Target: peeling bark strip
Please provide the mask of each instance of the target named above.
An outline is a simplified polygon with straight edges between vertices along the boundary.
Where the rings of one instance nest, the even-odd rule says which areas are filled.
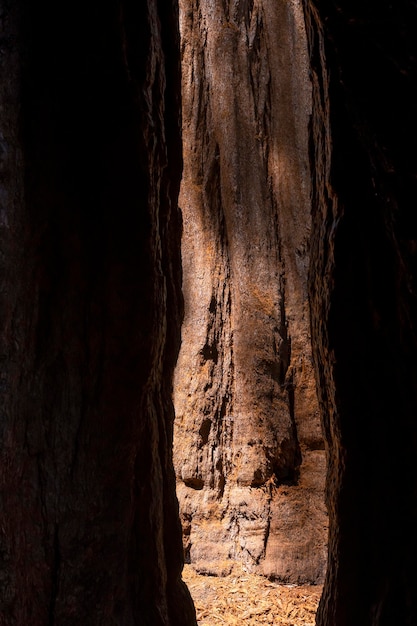
[[[188,558],[202,571],[220,573],[234,560],[242,561],[253,570],[288,581],[321,581],[325,570],[326,520],[323,491],[325,461],[311,357],[307,295],[308,250],[310,230],[310,178],[308,148],[308,126],[311,109],[311,89],[303,12],[300,1],[255,0],[229,3],[221,0],[182,0],[179,5],[182,42],[184,173],[180,201],[184,219],[183,258],[185,309],[182,346],[175,378],[175,463]]]
[[[1,367],[0,464],[0,622],[1,626],[96,625],[190,626],[196,623],[191,601],[180,578],[183,557],[171,451],[173,415],[171,381],[178,349],[181,312],[179,251],[181,226],[176,202],[181,172],[180,139],[178,17],[175,2],[112,2],[31,3],[22,1],[0,3],[2,36],[0,102],[1,186],[0,195]]]

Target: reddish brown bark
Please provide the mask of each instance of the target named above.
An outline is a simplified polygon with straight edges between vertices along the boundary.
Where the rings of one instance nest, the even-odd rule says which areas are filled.
[[[183,65],[184,174],[180,197],[184,218],[183,256],[185,311],[182,345],[175,377],[176,434],[174,456],[188,559],[201,571],[222,574],[239,561],[251,570],[287,581],[322,581],[325,572],[327,523],[324,501],[325,457],[312,363],[307,291],[310,224],[310,185],[308,127],[312,100],[302,3],[267,0],[231,4],[216,0],[181,0],[180,6]]]

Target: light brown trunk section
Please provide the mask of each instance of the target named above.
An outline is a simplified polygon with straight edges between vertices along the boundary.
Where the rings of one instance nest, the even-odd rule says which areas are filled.
[[[228,570],[235,559],[253,570],[288,581],[322,581],[325,568],[326,521],[323,496],[325,462],[311,357],[307,292],[308,251],[310,231],[310,176],[308,150],[308,126],[311,109],[311,90],[302,3],[265,0],[235,3],[183,0],[180,4],[182,40],[184,171],[180,202],[184,218],[183,255],[185,318],[182,333],[183,339],[175,380],[176,431],[174,456],[188,558],[202,571],[218,573]]]

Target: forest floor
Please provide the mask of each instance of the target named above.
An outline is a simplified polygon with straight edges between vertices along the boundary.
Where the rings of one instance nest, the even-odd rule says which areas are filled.
[[[183,574],[183,578],[187,585],[193,598],[196,607],[198,626],[216,626],[220,625],[231,626],[255,626],[263,624],[272,624],[276,626],[315,626],[315,615],[322,590],[322,586],[306,586],[284,585],[273,582],[262,576],[243,572],[223,577],[215,577],[198,574],[191,565],[186,565]]]

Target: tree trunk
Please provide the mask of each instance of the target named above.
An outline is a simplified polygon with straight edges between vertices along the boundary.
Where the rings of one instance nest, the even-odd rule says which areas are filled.
[[[120,0],[107,4],[95,2],[31,3],[22,1],[2,4],[2,82],[0,90],[2,168],[1,179],[1,394],[0,623],[6,625],[189,625],[197,623],[191,601],[181,578],[182,548],[171,451],[173,418],[171,380],[178,349],[181,314],[179,245],[181,228],[177,200],[181,168],[177,18],[175,2],[137,4]]]
[[[310,0],[305,0],[306,18],[312,63],[313,91],[312,142],[313,146],[313,225],[310,280],[313,344],[328,455],[327,499],[329,512],[329,566],[317,620],[319,626],[403,626],[417,623],[416,583],[417,471],[417,391],[417,287],[416,283],[417,221],[416,217],[417,127],[415,112],[417,103],[416,3],[406,1],[365,3],[319,1],[317,11]]]
[[[310,177],[308,147],[308,127],[311,105],[307,44],[301,3],[265,0],[230,4],[217,0],[181,0],[180,9],[182,43],[184,170],[180,201],[184,217],[183,258],[185,308],[182,345],[175,380],[175,462],[187,557],[201,571],[220,574],[228,571],[236,560],[252,570],[290,582],[323,580],[325,568],[326,520],[323,496],[325,461],[311,356],[307,291],[310,225]]]

